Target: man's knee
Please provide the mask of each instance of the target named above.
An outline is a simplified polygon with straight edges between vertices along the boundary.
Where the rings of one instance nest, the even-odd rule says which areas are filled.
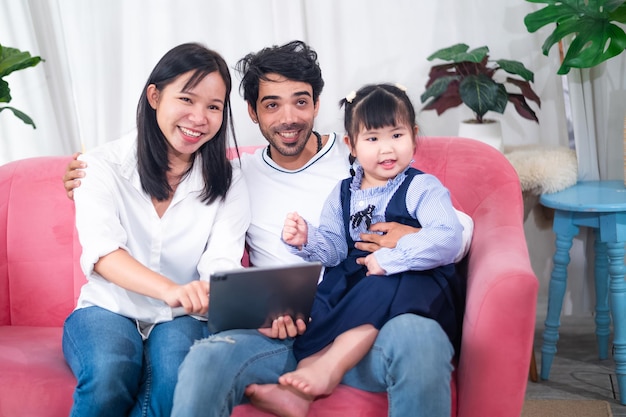
[[[451,348],[449,339],[444,331],[438,323],[434,320],[413,314],[403,314],[392,319],[384,325],[380,332],[377,342],[382,342],[379,344],[392,346],[398,353],[419,351],[425,354],[430,351],[439,351]]]

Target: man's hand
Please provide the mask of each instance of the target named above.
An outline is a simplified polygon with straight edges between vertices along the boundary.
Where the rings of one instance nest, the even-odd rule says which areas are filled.
[[[373,252],[383,247],[390,248],[394,248],[400,238],[408,234],[419,232],[422,229],[394,222],[380,222],[370,226],[369,230],[372,232],[381,232],[384,234],[370,233],[362,233],[360,237],[362,241],[355,243],[355,247],[358,249],[369,252]]]
[[[87,164],[85,162],[77,160],[77,159],[80,154],[81,153],[77,152],[72,155],[73,160],[68,164],[63,178],[63,183],[66,190],[67,197],[72,200],[74,195],[74,189],[80,186],[80,178],[85,177],[85,172],[81,169],[86,168]]]
[[[282,316],[274,320],[271,328],[266,328],[258,329],[259,332],[268,337],[272,338],[285,339],[288,337],[294,337],[303,334],[306,329],[306,323],[302,319],[298,319],[295,324],[290,316],[286,315],[287,316]]]

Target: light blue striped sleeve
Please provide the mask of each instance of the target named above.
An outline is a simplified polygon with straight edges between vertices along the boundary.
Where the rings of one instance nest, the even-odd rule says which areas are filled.
[[[375,252],[375,258],[388,275],[409,270],[426,270],[452,263],[461,248],[463,227],[459,221],[452,204],[449,192],[436,177],[429,174],[423,174],[414,176],[408,189],[406,202],[408,211],[418,219],[422,227],[419,232],[410,234],[401,238],[394,249],[382,248]]]
[[[293,253],[308,261],[319,261],[326,267],[336,266],[347,257],[347,245],[343,221],[342,206],[340,199],[340,183],[330,193],[323,207],[319,222],[320,226],[316,227],[307,220],[308,230],[308,234],[307,243],[299,250],[293,247],[289,248],[291,253]]]

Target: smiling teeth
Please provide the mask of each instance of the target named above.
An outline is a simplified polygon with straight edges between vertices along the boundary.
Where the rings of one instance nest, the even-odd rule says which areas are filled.
[[[186,135],[193,137],[197,137],[201,136],[201,132],[196,132],[191,130],[184,127],[180,127],[180,130]]]
[[[281,132],[280,135],[286,138],[293,138],[297,136],[297,132]]]

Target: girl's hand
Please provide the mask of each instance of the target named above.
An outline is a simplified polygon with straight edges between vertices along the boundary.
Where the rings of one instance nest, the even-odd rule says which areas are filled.
[[[366,275],[385,275],[386,271],[382,268],[381,268],[373,254],[369,254],[369,255],[363,258],[357,258],[357,264],[363,265],[367,267],[368,271]]]
[[[282,235],[282,239],[288,244],[301,249],[302,245],[306,244],[307,240],[308,229],[306,221],[296,212],[292,212],[287,214],[284,224]]]
[[[185,311],[186,314],[196,314],[203,315],[207,314],[209,301],[208,297],[209,289],[209,282],[199,280],[195,280],[184,285],[173,285],[171,289],[167,291],[164,297],[164,301],[171,307],[182,307]]]

